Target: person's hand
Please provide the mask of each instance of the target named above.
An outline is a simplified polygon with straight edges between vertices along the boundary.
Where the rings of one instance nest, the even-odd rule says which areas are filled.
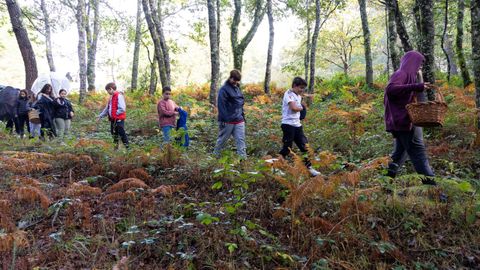
[[[101,118],[99,117],[97,117],[96,120],[97,123],[100,122]]]
[[[16,118],[18,118],[18,115],[13,116]]]
[[[427,90],[434,90],[436,88],[435,85],[434,85],[429,82],[424,82],[424,89]]]
[[[72,112],[70,112],[70,117],[74,117],[74,113]]]
[[[175,111],[174,114],[174,115],[178,116],[176,115],[179,115],[179,112],[177,111]]]

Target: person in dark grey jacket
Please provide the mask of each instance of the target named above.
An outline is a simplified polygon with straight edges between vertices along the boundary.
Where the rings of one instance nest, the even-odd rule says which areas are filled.
[[[237,153],[240,157],[245,158],[247,157],[246,151],[245,134],[245,121],[243,105],[244,107],[244,97],[239,87],[239,83],[241,80],[241,73],[237,70],[231,70],[229,78],[219,90],[217,100],[218,114],[219,132],[214,152],[215,155],[219,156],[229,138],[233,135],[236,143]]]
[[[54,122],[58,137],[63,137],[64,135],[68,135],[71,125],[71,120],[74,115],[74,111],[71,102],[66,98],[67,92],[65,89],[61,89],[59,92],[60,97],[54,101],[55,109],[54,118]]]
[[[15,115],[16,132],[19,136],[23,138],[25,130],[25,126],[27,126],[27,130],[29,131],[28,124],[28,113],[30,110],[30,106],[28,96],[28,92],[25,90],[20,90],[19,96],[16,104]]]

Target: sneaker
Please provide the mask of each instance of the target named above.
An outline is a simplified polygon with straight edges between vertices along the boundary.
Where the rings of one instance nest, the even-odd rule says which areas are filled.
[[[322,174],[316,170],[312,167],[309,167],[308,170],[311,176],[314,177]]]

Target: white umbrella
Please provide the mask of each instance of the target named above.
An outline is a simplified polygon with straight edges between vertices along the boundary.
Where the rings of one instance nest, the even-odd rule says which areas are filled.
[[[58,72],[51,72],[48,74],[41,74],[34,82],[31,89],[34,94],[37,95],[41,90],[45,84],[49,84],[52,85],[53,91],[53,95],[56,97],[60,96],[59,95],[59,91],[64,88],[67,92],[67,94],[70,90],[70,81],[66,78],[65,74],[62,74]]]

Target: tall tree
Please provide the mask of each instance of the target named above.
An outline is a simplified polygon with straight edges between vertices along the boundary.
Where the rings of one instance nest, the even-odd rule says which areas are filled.
[[[451,73],[451,61],[450,56],[447,50],[446,43],[448,27],[448,15],[449,9],[448,0],[445,0],[445,7],[444,24],[444,28],[441,41],[441,46],[446,58],[447,62],[447,80],[450,81]]]
[[[397,34],[395,26],[395,5],[394,0],[386,0],[387,18],[387,30],[388,46],[388,50],[393,70],[397,70],[399,67],[400,63],[399,56],[397,52]]]
[[[314,93],[315,75],[315,71],[316,53],[316,49],[320,28],[320,19],[321,21],[320,15],[321,9],[320,4],[320,0],[315,0],[315,22],[314,31],[312,37],[311,49],[310,56],[310,75],[308,89],[308,93]]]
[[[51,39],[51,27],[49,15],[49,11],[47,10],[47,6],[45,0],[40,0],[40,5],[43,17],[44,27],[44,31],[46,50],[46,55],[50,71],[55,72],[56,70],[53,58]]]
[[[372,86],[373,84],[373,64],[371,52],[370,29],[369,30],[368,18],[366,8],[366,0],[358,0],[359,6],[360,6],[360,10],[362,25],[364,41],[364,45],[366,66],[366,81],[367,85]]]
[[[413,8],[413,15],[415,23],[416,30],[415,41],[417,46],[417,50],[421,50],[422,46],[422,28],[421,17],[422,17],[420,9],[420,1],[415,0]]]
[[[249,44],[253,38],[260,24],[263,19],[265,13],[265,9],[263,6],[263,0],[255,0],[255,9],[253,17],[253,21],[251,26],[246,35],[240,40],[238,36],[240,21],[241,23],[242,4],[242,0],[234,0],[234,16],[231,25],[231,42],[233,57],[233,63],[235,69],[242,70],[243,60],[243,56],[246,49]]]
[[[219,32],[220,24],[218,24],[218,19],[219,11],[217,10],[220,6],[217,3],[221,0],[207,0],[208,17],[209,29],[210,51],[211,65],[211,77],[209,99],[209,103],[216,107],[216,96],[219,78],[220,66],[219,36]]]
[[[145,17],[148,27],[154,46],[155,53],[154,54],[155,58],[158,63],[159,75],[162,87],[169,86],[169,82],[167,79],[167,75],[165,71],[164,60],[160,43],[160,39],[157,32],[152,18],[152,13],[151,15],[149,0],[142,0],[142,4],[144,12]]]
[[[315,23],[314,30],[313,34],[311,38],[310,52],[310,56],[308,60],[310,73],[309,76],[309,83],[307,91],[309,93],[314,93],[315,76],[315,70],[316,54],[318,38],[320,30],[324,24],[337,8],[341,6],[345,3],[343,0],[328,1],[324,0],[315,0]],[[307,40],[310,38],[308,35]],[[307,51],[308,54],[308,48]]]
[[[306,20],[307,37],[306,40],[306,49],[304,57],[304,63],[305,79],[307,82],[309,81],[310,63],[311,40],[311,25],[309,13],[310,4],[310,0],[306,0],[305,4],[305,8],[306,14],[302,16],[304,16]]]
[[[141,41],[146,49],[147,50],[147,54],[150,65],[150,70],[149,91],[149,95],[154,95],[156,91],[158,79],[156,72],[157,66],[158,61],[157,61],[155,56],[152,58],[150,54],[150,50],[148,45],[145,42]],[[154,54],[157,53],[157,50],[154,50]]]
[[[477,111],[480,110],[480,0],[471,0],[471,24],[472,46],[473,72],[475,84],[475,88],[476,96],[475,98]],[[477,113],[477,134],[475,142],[475,146],[478,147],[480,146],[480,113]]]
[[[141,0],[137,0],[136,26],[135,31],[134,48],[133,55],[132,72],[131,85],[131,89],[132,91],[137,89],[138,72],[139,62],[139,57],[140,47],[142,32],[142,2]]]
[[[470,76],[467,66],[464,54],[463,43],[463,39],[464,33],[463,26],[465,7],[465,0],[458,0],[457,16],[456,25],[456,29],[457,31],[455,41],[456,52],[463,82],[464,87],[472,83]]]
[[[336,66],[341,69],[346,77],[348,77],[352,61],[352,53],[355,46],[354,42],[361,37],[360,32],[361,30],[354,24],[350,23],[346,23],[342,21],[337,28],[330,30],[325,31],[325,34],[322,41],[322,47],[325,51],[322,58],[327,62]]]
[[[265,75],[264,88],[264,92],[267,94],[271,93],[270,92],[271,70],[272,61],[272,57],[274,41],[274,22],[272,6],[272,0],[267,0],[267,13],[269,25],[269,39],[267,55],[266,70]]]
[[[434,19],[433,8],[434,3],[433,0],[416,0],[420,10],[421,20],[421,46],[420,50],[425,57],[425,61],[423,67],[423,71],[424,79],[426,82],[435,83],[435,57],[434,53],[435,35]],[[434,100],[434,91],[427,91],[428,99],[430,100]]]
[[[18,45],[23,59],[25,71],[25,88],[30,90],[33,83],[38,75],[37,65],[35,55],[29,39],[28,34],[25,28],[21,19],[21,11],[16,1],[14,0],[6,0],[7,7],[13,31],[15,34]]]
[[[95,80],[96,76],[95,71],[96,59],[97,45],[100,29],[100,25],[99,18],[100,10],[99,0],[89,0],[88,7],[85,18],[85,29],[87,41],[87,69],[88,91],[95,91]],[[90,24],[90,11],[93,10],[93,19],[92,26]],[[93,33],[91,28],[93,26]]]
[[[413,46],[411,45],[410,38],[406,29],[404,22],[403,15],[400,9],[398,4],[398,0],[390,0],[393,1],[393,6],[395,13],[395,20],[397,33],[402,43],[403,48],[404,52],[407,52],[413,50]]]
[[[163,23],[162,6],[162,1],[158,1],[156,6],[155,4],[155,0],[149,0],[151,15],[159,39],[161,51],[160,60],[163,61],[163,65],[166,78],[166,85],[170,87],[171,81],[171,71],[170,62],[169,49],[165,37],[163,29]]]
[[[77,50],[79,62],[79,78],[80,82],[79,95],[79,101],[81,104],[85,100],[86,94],[87,69],[86,56],[86,42],[85,19],[85,6],[86,8],[85,0],[77,0],[76,17],[78,37],[79,37],[78,41]]]

